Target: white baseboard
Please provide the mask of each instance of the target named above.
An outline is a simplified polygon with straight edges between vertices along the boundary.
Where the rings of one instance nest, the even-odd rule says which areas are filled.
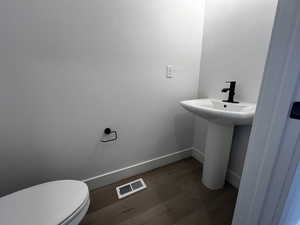
[[[146,172],[169,164],[189,157],[193,157],[194,158],[201,163],[205,162],[204,161],[204,153],[195,148],[190,148],[169,154],[149,160],[145,161],[123,168],[93,177],[83,180],[88,185],[90,190],[92,190],[121,180],[126,178]],[[232,170],[228,170],[226,177],[226,180],[232,185],[238,189],[240,182],[240,176]]]
[[[239,189],[241,176],[237,174],[237,173],[232,170],[229,169],[229,170],[226,175],[226,180],[233,186],[238,189]]]
[[[149,160],[138,163],[135,164],[127,167],[116,170],[103,174],[90,178],[83,180],[88,185],[90,190],[92,190],[121,180],[129,177],[149,171],[169,164],[183,159],[186,158],[191,157],[193,149],[192,148],[188,148],[183,150],[166,155]]]
[[[237,188],[239,188],[240,183],[240,179],[241,177],[235,172],[229,169],[227,172],[226,176],[226,180],[233,186]],[[201,163],[205,162],[204,161],[204,152],[202,152],[199,150],[195,148],[193,148],[192,155],[193,159],[194,158]]]
[[[192,157],[202,164],[203,164],[204,160],[204,153],[194,148],[193,147],[192,153]]]

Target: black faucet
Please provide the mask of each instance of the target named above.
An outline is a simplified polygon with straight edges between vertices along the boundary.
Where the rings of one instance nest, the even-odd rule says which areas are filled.
[[[236,101],[234,101],[235,90],[236,82],[237,81],[226,81],[226,83],[230,83],[230,87],[228,88],[223,88],[222,91],[223,93],[227,93],[225,92],[229,91],[228,99],[227,100],[223,100],[223,102],[234,103],[240,103]]]

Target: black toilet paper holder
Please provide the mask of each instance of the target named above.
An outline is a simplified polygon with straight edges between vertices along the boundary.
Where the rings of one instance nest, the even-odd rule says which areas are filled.
[[[105,142],[111,142],[117,140],[118,137],[117,132],[118,131],[112,130],[109,128],[105,128],[104,131],[105,136],[111,135],[115,135],[110,139],[106,139],[104,136],[101,140],[101,142],[107,143]]]

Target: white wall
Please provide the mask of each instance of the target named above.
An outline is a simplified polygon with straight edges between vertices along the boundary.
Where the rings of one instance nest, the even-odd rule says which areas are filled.
[[[236,99],[240,101],[256,102],[258,96],[272,30],[276,10],[277,0],[229,0],[225,1],[221,0],[210,0],[206,1],[204,30],[199,89],[199,97],[209,97],[226,99],[228,94],[221,93],[221,89],[227,86],[224,82],[227,80],[237,80]],[[230,169],[239,175],[241,175],[251,127],[247,126],[236,127],[234,135],[231,158]],[[204,146],[206,130],[205,120],[197,119],[194,146],[204,152]]]
[[[179,106],[179,100],[195,98],[197,94],[202,33],[203,2],[198,0],[154,0],[148,1],[130,0],[126,1],[116,0],[92,0],[88,1],[70,0],[27,1],[3,0],[0,4],[0,137],[0,196],[40,182],[56,179],[83,179],[172,152],[192,146],[193,126],[193,116]],[[117,128],[120,137],[116,143],[106,144],[98,143],[105,127]],[[177,78],[165,79],[166,64],[174,64],[177,69]]]

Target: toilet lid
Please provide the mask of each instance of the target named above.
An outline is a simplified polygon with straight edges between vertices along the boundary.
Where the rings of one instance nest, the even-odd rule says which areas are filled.
[[[60,224],[69,217],[83,204],[89,199],[89,192],[86,184],[80,181],[66,180],[55,181],[42,184],[31,187],[0,198],[0,223],[4,225],[56,225]]]

